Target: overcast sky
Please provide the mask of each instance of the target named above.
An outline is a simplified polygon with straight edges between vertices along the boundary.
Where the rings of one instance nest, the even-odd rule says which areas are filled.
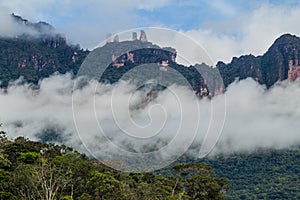
[[[229,62],[233,56],[237,56],[251,53],[255,55],[263,54],[279,35],[289,32],[293,34],[300,35],[300,28],[299,24],[300,14],[300,3],[296,0],[261,1],[257,0],[250,1],[242,0],[237,1],[221,0],[153,0],[149,1],[139,0],[116,0],[104,1],[88,0],[84,1],[80,0],[29,0],[25,1],[21,0],[2,0],[0,3],[0,13],[4,14],[15,13],[34,22],[41,21],[46,21],[53,25],[57,30],[65,35],[70,43],[78,43],[84,48],[92,49],[105,39],[105,35],[109,32],[114,33],[134,28],[153,26],[169,28],[185,33],[192,37],[201,44],[208,51],[214,62],[221,60]],[[5,28],[2,24],[0,28]]]

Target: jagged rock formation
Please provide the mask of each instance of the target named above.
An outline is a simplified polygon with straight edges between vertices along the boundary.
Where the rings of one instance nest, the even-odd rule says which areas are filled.
[[[240,79],[244,79],[250,77],[259,82],[262,83],[262,78],[260,66],[261,64],[260,57],[256,57],[252,55],[245,55],[247,56],[242,56],[238,58],[234,57],[231,62],[231,63],[226,64],[222,62],[218,62],[217,64],[217,68],[218,68],[222,76],[224,83],[226,86],[233,82],[236,78]]]
[[[300,38],[296,36],[289,34],[285,34],[278,38],[274,43],[262,57],[261,59],[261,63],[262,79],[263,77],[262,83],[266,84],[268,87],[273,85],[276,82],[280,80],[284,80],[288,78],[288,71],[293,69],[289,69],[293,66],[297,69],[298,61],[300,58]],[[295,76],[294,79],[299,77]]]
[[[138,33],[134,32],[132,34],[132,41],[136,41],[137,39],[137,34]]]
[[[112,41],[112,34],[110,33],[108,33],[106,37],[106,44],[113,42],[121,42],[119,41],[119,37],[120,36],[116,35],[114,37]],[[139,40],[143,42],[148,42],[146,34],[144,30],[141,30],[140,32],[140,36]],[[132,41],[137,41],[138,39],[137,34],[136,32],[132,32]]]
[[[300,63],[298,59],[293,60],[295,61],[291,60],[289,60],[289,64],[288,79],[295,80],[300,77]]]
[[[300,77],[299,69],[300,51],[300,38],[296,36],[289,34],[285,34],[275,40],[273,44],[264,55],[256,57],[252,55],[242,56],[238,58],[233,58],[231,63],[226,64],[222,62],[218,62],[217,67],[220,71],[226,86],[231,83],[237,78],[240,79],[244,79],[250,77],[262,84],[265,84],[268,88],[278,81],[288,79],[288,78],[294,80]]]
[[[83,75],[94,78],[100,78],[103,68],[105,69],[107,66],[111,65],[111,67],[116,68],[123,70],[130,65],[138,65],[151,62],[160,65],[162,64],[163,60],[169,62],[175,62],[176,57],[176,53],[175,49],[169,48],[166,50],[162,50],[160,47],[149,42],[143,42],[139,40],[133,41],[124,41],[116,43],[109,43],[103,46],[96,49],[90,53],[87,59],[91,61],[90,66],[86,60],[85,65],[79,73],[79,75]]]
[[[299,61],[300,53],[300,38],[289,34],[285,34],[277,39],[265,54],[261,56],[246,55],[238,58],[234,57],[230,63],[226,64],[218,61],[217,68],[212,68],[206,65],[199,65],[193,66],[201,68],[201,73],[207,74],[203,77],[212,77],[204,80],[202,76],[198,76],[197,73],[193,67],[186,68],[182,70],[176,66],[175,60],[176,56],[176,52],[166,59],[160,58],[160,71],[167,71],[167,67],[170,66],[182,73],[193,74],[189,79],[193,80],[191,83],[196,95],[203,96],[214,96],[212,95],[223,93],[226,87],[231,83],[237,79],[245,79],[250,77],[262,84],[265,84],[268,88],[278,81],[288,79],[294,80],[300,77],[300,65]],[[123,55],[113,61],[112,66],[118,67],[118,68],[126,66],[126,62],[128,61],[128,55]],[[135,64],[140,64],[144,62],[138,61],[143,58],[137,58],[136,51],[131,57]],[[224,82],[225,88],[217,77],[217,71],[218,69]],[[152,52],[148,52],[150,56]],[[142,55],[145,57],[148,55]]]
[[[149,63],[157,63],[164,67],[170,66],[169,65],[169,61],[171,62],[176,55],[173,53],[162,49],[150,48],[145,48],[143,49],[139,49],[134,51],[130,51],[118,57],[117,58],[114,54],[112,58],[112,63],[111,65],[119,68],[124,66],[126,62],[129,62],[137,66],[142,64]]]
[[[115,35],[113,41],[114,42],[119,42],[119,36],[117,35]]]
[[[16,22],[26,24],[24,25],[28,25],[28,20],[27,19],[23,19],[21,16],[15,15],[13,12],[11,15],[15,20]]]
[[[149,77],[162,79],[171,84],[185,84],[189,82],[188,86],[192,86],[195,94],[199,96],[212,96],[221,92],[221,82],[217,82],[215,78],[217,75],[217,70],[210,67],[204,64],[197,66],[186,67],[176,63],[176,50],[172,48],[161,48],[149,42],[143,42],[138,40],[136,41],[125,41],[117,43],[110,43],[93,51],[89,56],[85,62],[85,71],[81,71],[82,75],[86,75],[92,78],[100,78],[101,81],[112,83],[116,82],[125,75],[128,71],[132,72],[135,71],[134,79],[142,79],[146,77]],[[213,76],[211,80],[205,80],[195,68],[201,68],[201,71]],[[142,66],[147,71],[137,72],[140,68],[133,69],[138,66]],[[181,78],[175,77],[176,73],[181,74]],[[110,56],[112,60],[107,60]],[[205,85],[209,83],[210,87]],[[112,51],[112,55],[108,55]]]
[[[112,41],[112,34],[110,33],[109,32],[106,36],[106,44],[113,42]]]
[[[145,42],[149,41],[147,39],[147,38],[146,34],[144,30],[141,30],[140,33],[140,41]]]

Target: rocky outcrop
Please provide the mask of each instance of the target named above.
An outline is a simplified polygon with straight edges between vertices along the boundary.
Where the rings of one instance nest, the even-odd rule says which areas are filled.
[[[222,62],[218,62],[217,64],[217,68],[218,68],[222,76],[224,83],[226,86],[231,83],[237,79],[244,79],[250,77],[257,81],[262,83],[262,76],[260,66],[261,68],[261,59],[260,57],[256,57],[252,55],[245,55],[247,56],[242,56],[238,58],[234,57],[230,63],[226,64]]]
[[[273,44],[264,55],[260,56],[247,55],[232,59],[231,63],[226,64],[222,62],[218,62],[217,67],[220,71],[226,86],[231,83],[236,79],[244,79],[250,77],[262,84],[264,84],[268,87],[270,87],[278,81],[284,80],[288,78],[294,80],[300,77],[299,71],[300,49],[300,38],[296,36],[289,34],[285,34],[275,40]]]
[[[110,33],[109,32],[106,36],[106,44],[113,42],[112,41],[112,34]]]
[[[6,87],[10,81],[17,80],[20,76],[24,77],[24,80],[33,83],[37,83],[42,78],[47,77],[56,72],[64,73],[71,72],[76,73],[88,52],[80,49],[79,45],[68,45],[65,38],[59,34],[54,32],[54,28],[50,25],[44,22],[32,23],[16,15],[12,15],[13,18],[20,26],[24,31],[29,28],[34,31],[34,35],[27,34],[26,31],[22,34],[18,35],[14,37],[0,38],[0,87]]]
[[[137,34],[138,33],[134,32],[132,34],[132,41],[136,41],[137,39]]]
[[[114,42],[119,42],[119,36],[117,35],[115,35],[113,41]]]
[[[111,65],[118,68],[125,66],[126,65],[124,64],[129,62],[135,66],[147,63],[156,63],[162,66],[162,67],[166,67],[169,66],[169,62],[173,62],[175,56],[176,59],[176,54],[172,52],[161,49],[153,48],[143,48],[145,49],[140,49],[132,51],[130,51],[118,57],[114,55],[112,57],[112,63]]]
[[[114,37],[112,41],[112,34],[110,33],[109,32],[106,36],[106,44],[113,42],[121,42],[119,41],[119,37],[120,36],[116,35]],[[139,41],[146,42],[148,42],[146,34],[147,33],[143,30],[140,31],[140,36]],[[137,41],[138,39],[137,34],[136,32],[132,32],[132,41]]]
[[[265,84],[269,87],[273,85],[274,83],[278,81],[287,79],[289,75],[288,74],[290,70],[294,72],[296,71],[292,67],[293,65],[296,70],[298,63],[299,58],[300,60],[300,38],[296,36],[289,34],[284,34],[276,40],[266,53],[262,56],[261,67],[263,82]]]
[[[146,34],[144,30],[141,30],[140,33],[140,41],[145,42],[149,41],[147,39],[147,38]]]
[[[288,75],[288,79],[293,80],[297,80],[295,79],[300,78],[300,64],[298,59],[293,60],[295,61],[291,60],[289,60],[289,66]]]

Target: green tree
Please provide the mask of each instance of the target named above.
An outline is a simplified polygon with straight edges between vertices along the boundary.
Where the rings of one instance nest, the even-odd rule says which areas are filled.
[[[187,164],[180,164],[173,167],[174,170],[177,175],[178,180],[184,187],[188,195],[193,199],[225,199],[224,192],[226,191],[227,187],[226,179],[216,177],[212,168],[203,164],[193,163],[189,163]]]
[[[120,181],[117,180],[112,176],[107,173],[101,173],[97,171],[92,171],[92,176],[87,183],[89,190],[94,198],[95,199],[100,200],[105,199],[118,200],[127,199],[125,194],[124,191],[124,184]]]

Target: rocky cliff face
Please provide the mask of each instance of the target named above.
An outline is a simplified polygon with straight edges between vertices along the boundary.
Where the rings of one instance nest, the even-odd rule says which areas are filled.
[[[300,77],[300,63],[298,59],[293,60],[295,61],[291,60],[289,60],[289,66],[288,75],[288,79],[295,80]]]
[[[226,86],[231,83],[236,79],[244,79],[250,77],[259,82],[262,83],[262,76],[260,67],[261,63],[261,57],[256,57],[252,55],[245,55],[247,56],[242,56],[238,58],[234,57],[231,62],[231,63],[227,64],[220,62],[217,63],[217,67],[219,70],[222,76],[224,83]]]
[[[275,82],[289,78],[289,70],[291,76],[290,78],[294,80],[299,77],[297,73],[298,65],[298,61],[300,58],[300,38],[289,34],[285,34],[278,38],[265,54],[263,56],[261,62],[261,66],[263,81],[268,87],[274,84]]]
[[[53,37],[55,38],[48,38],[32,40],[16,38],[14,39],[0,38],[0,74],[1,86],[7,86],[8,82],[17,79],[22,75],[26,81],[37,83],[42,78],[47,77],[56,72],[65,73],[69,71],[76,73],[88,52],[81,49],[77,46],[68,46],[63,38]]]
[[[55,72],[65,73],[70,71],[76,74],[83,61],[88,56],[92,61],[90,66],[80,73],[98,78],[97,75],[102,74],[101,67],[111,66],[105,73],[107,77],[113,77],[113,82],[118,80],[116,74],[120,74],[136,66],[148,63],[156,63],[162,73],[167,72],[169,68],[175,69],[185,77],[190,83],[194,90],[195,94],[202,96],[211,96],[215,94],[222,93],[228,85],[237,79],[244,79],[250,77],[262,84],[270,87],[278,81],[288,79],[295,80],[300,77],[300,38],[289,34],[285,34],[278,38],[265,54],[261,56],[245,55],[238,58],[233,58],[231,62],[227,64],[219,61],[215,69],[204,64],[187,67],[176,63],[176,53],[175,49],[169,48],[162,48],[147,41],[146,33],[142,30],[139,40],[135,32],[132,36],[132,41],[125,41],[119,42],[118,36],[113,40],[109,34],[107,44],[102,47],[95,49],[90,55],[88,51],[81,50],[79,46],[71,46],[66,43],[66,39],[59,34],[57,34],[52,26],[44,22],[32,23],[27,20],[12,14],[13,19],[21,26],[34,30],[38,35],[23,34],[6,38],[0,38],[0,78],[1,86],[5,86],[11,81],[23,76],[26,81],[37,83],[40,79],[48,76]],[[220,71],[225,87],[220,82],[215,79],[218,70]],[[205,75],[204,77],[213,77],[210,79],[204,79],[202,75],[197,72],[196,68],[200,68]]]
[[[217,66],[224,80],[226,86],[232,82],[236,79],[244,79],[250,77],[262,84],[264,84],[268,87],[271,87],[276,82],[281,80],[290,79],[294,80],[300,77],[299,58],[300,60],[300,38],[289,34],[285,34],[278,38],[268,50],[264,55],[256,57],[252,55],[242,56],[238,58],[234,58],[230,63],[226,64],[222,62],[218,62]]]
[[[65,73],[69,71],[76,73],[82,62],[88,52],[83,50],[78,46],[71,46],[66,43],[66,39],[59,34],[54,32],[54,28],[50,25],[44,22],[31,23],[27,20],[15,15],[12,15],[13,19],[19,24],[35,31],[21,33],[21,34],[13,37],[5,38],[0,38],[0,86],[4,87],[7,86],[8,82],[17,79],[22,75],[26,81],[37,83],[41,78],[49,76],[55,72]]]
[[[140,49],[128,52],[118,57],[117,57],[113,54],[112,61],[112,66],[114,66],[118,68],[124,66],[126,62],[130,62],[136,66],[139,65],[147,63],[156,63],[161,65],[162,66],[167,67],[169,62],[175,62],[176,57],[176,53],[175,51],[173,52],[162,49],[152,48],[142,48],[144,49]]]

